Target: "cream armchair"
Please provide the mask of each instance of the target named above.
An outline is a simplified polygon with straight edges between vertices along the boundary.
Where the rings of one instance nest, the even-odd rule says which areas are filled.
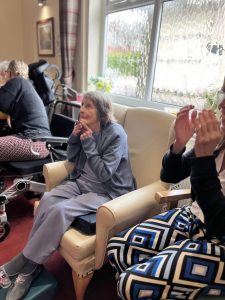
[[[71,267],[77,300],[82,300],[87,286],[91,279],[95,270],[100,269],[106,260],[106,248],[109,238],[125,228],[132,226],[161,211],[161,206],[155,199],[155,193],[159,191],[166,190],[168,187],[159,180],[162,157],[168,147],[168,138],[171,125],[175,117],[168,113],[148,108],[133,108],[115,104],[113,106],[115,116],[118,121],[124,128],[128,136],[129,149],[133,173],[137,182],[138,189],[134,191],[110,201],[98,208],[96,219],[96,235],[86,235],[71,227],[64,235],[60,244],[59,251]],[[57,185],[72,171],[73,165],[67,161],[45,164],[43,172],[46,183],[46,191],[50,190]]]

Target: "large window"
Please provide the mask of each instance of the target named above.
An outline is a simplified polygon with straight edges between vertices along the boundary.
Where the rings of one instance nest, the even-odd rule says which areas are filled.
[[[195,104],[198,108],[202,108],[207,101],[211,101],[217,91],[221,88],[225,72],[225,36],[224,32],[225,24],[225,0],[158,0],[154,1],[128,0],[106,0],[105,11],[105,46],[103,75],[112,81],[113,93],[133,105],[171,105],[182,106],[189,103]]]

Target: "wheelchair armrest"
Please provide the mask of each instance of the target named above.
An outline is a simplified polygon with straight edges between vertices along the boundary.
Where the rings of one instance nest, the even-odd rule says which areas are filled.
[[[52,153],[55,152],[53,153],[58,152],[55,150],[59,147],[61,148],[65,148],[65,149],[61,149],[65,151],[68,139],[67,137],[57,137],[53,136],[49,137],[50,136],[46,137],[32,138],[32,141],[45,141],[46,143],[46,147],[49,151],[50,152],[51,160],[53,161],[55,160]],[[37,153],[32,147],[33,146],[31,143],[30,148],[31,152],[36,156],[38,157],[40,155],[38,151]],[[63,159],[65,156],[66,155],[63,155]],[[61,153],[60,158],[62,155]]]
[[[32,138],[32,141],[46,141],[46,143],[54,144],[58,144],[67,143],[68,139],[68,137],[62,137],[50,136],[46,136],[48,137],[44,137]]]

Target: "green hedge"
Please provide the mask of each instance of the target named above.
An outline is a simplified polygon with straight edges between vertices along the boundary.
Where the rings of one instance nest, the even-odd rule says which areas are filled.
[[[130,52],[113,52],[108,54],[108,68],[115,69],[117,70],[120,75],[127,76],[133,76],[137,77],[140,75],[141,61],[141,52],[139,51],[134,52],[128,51]]]

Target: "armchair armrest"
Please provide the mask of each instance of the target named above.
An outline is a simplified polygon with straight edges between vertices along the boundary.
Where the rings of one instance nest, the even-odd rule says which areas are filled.
[[[163,205],[164,204],[169,203],[168,208],[172,208],[177,206],[178,201],[186,199],[191,198],[191,190],[189,189],[181,189],[179,190],[164,190],[156,193],[155,195],[155,199],[158,203]]]
[[[191,193],[190,189],[182,189],[180,190],[167,190],[161,191],[156,193],[155,197],[156,201],[161,204],[169,202],[177,201],[189,198],[191,197]]]
[[[155,193],[160,190],[167,189],[166,185],[160,181],[159,181],[136,190],[114,199],[100,206],[97,211],[96,228],[96,237],[95,260],[95,266],[97,270],[103,265],[105,258],[107,243],[110,238],[115,235],[119,232],[127,228],[131,227],[160,212],[160,206],[155,199]]]
[[[45,179],[46,187],[46,191],[49,191],[56,186],[71,173],[74,168],[74,164],[66,160],[67,161],[61,161],[45,164],[43,167],[43,174]]]

